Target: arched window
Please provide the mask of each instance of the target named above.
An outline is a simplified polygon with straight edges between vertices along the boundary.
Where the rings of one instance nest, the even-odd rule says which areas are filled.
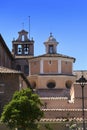
[[[54,50],[53,49],[53,45],[49,45],[49,53],[52,54]]]
[[[65,85],[67,89],[70,89],[72,85],[72,81],[71,80],[67,80],[69,81],[66,81]]]
[[[20,54],[18,55],[22,54],[22,45],[19,44],[18,47],[17,54]]]
[[[21,71],[21,67],[22,66],[18,65],[16,66],[16,70]]]
[[[25,55],[29,54],[29,47],[26,43],[24,46],[24,54],[27,54]]]
[[[54,88],[55,88],[56,85],[55,81],[50,81],[47,83],[47,87],[51,89]]]

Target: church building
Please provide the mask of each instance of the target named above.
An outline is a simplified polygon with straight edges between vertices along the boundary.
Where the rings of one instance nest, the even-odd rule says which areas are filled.
[[[28,38],[28,32],[24,30],[22,30],[18,33],[18,37],[17,39],[12,41],[12,52],[10,52],[10,51],[6,44],[1,35],[0,36],[0,95],[1,99],[0,104],[1,108],[10,100],[11,100],[12,95],[16,90],[20,90],[22,88],[30,87],[32,88],[34,92],[38,94],[43,104],[42,108],[41,108],[44,112],[44,116],[41,120],[41,122],[57,122],[60,120],[67,119],[67,118],[71,119],[82,120],[82,99],[81,88],[79,84],[75,81],[81,77],[82,73],[79,69],[78,71],[73,70],[73,64],[74,64],[76,60],[74,57],[61,54],[57,52],[57,47],[59,46],[59,42],[55,39],[52,33],[51,32],[48,38],[44,43],[45,49],[45,54],[40,55],[38,56],[34,56],[34,40]],[[85,87],[84,95],[85,105],[85,119],[87,119],[87,87]],[[87,71],[83,71],[84,77],[87,77]]]

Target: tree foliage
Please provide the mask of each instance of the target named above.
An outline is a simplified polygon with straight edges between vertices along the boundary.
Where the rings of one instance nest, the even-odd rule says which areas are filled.
[[[41,118],[43,116],[43,112],[40,109],[40,107],[42,104],[37,94],[32,93],[30,89],[29,88],[27,89],[23,90],[25,89],[23,89],[20,91],[15,92],[11,101],[6,105],[5,105],[1,118],[1,122],[5,123],[8,127],[12,128],[16,128],[25,130],[27,128],[31,129],[29,130],[37,129],[38,123],[37,123]]]

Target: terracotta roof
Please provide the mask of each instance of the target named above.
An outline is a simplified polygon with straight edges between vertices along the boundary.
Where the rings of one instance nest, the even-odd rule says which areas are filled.
[[[49,122],[47,121],[52,122],[56,122],[61,121],[59,122],[64,121],[65,123],[66,119],[67,118],[56,118],[58,119],[54,118],[43,118],[39,121],[42,122]],[[82,121],[82,118],[76,117],[78,118],[69,118],[69,121],[75,120],[78,121]]]
[[[57,118],[44,118],[39,121],[41,122],[49,122],[47,121],[52,122],[62,121],[65,120],[61,118],[55,119]]]
[[[73,59],[75,63],[75,60],[77,60],[73,57],[72,57],[65,55],[57,53],[55,54],[45,54],[33,57],[32,57],[28,59],[32,59],[42,57],[59,57],[66,58]]]
[[[41,109],[44,111],[82,111],[82,109]],[[87,109],[84,109],[84,111],[87,111]]]
[[[69,98],[67,97],[40,97],[41,100],[47,99],[50,100],[57,100],[55,99],[63,100],[67,100]]]
[[[22,72],[18,71],[11,69],[1,66],[0,67],[0,73],[16,73],[20,74]]]

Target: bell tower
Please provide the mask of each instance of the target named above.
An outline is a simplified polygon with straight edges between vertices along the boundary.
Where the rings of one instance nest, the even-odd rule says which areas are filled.
[[[28,33],[28,32],[24,30],[21,31],[17,33],[19,34],[19,35],[17,39],[12,41],[13,47],[12,52],[15,57],[15,58],[22,57],[20,56],[24,57],[27,56],[25,57],[29,56],[33,56],[34,54],[34,42],[32,38],[32,40],[28,39],[28,35],[27,37]]]
[[[49,54],[56,54],[57,52],[57,46],[58,42],[56,40],[53,36],[51,32],[50,35],[46,42],[44,42],[46,49],[46,53]]]
[[[28,75],[29,71],[28,59],[33,56],[34,56],[34,42],[32,38],[31,41],[28,37],[28,32],[24,30],[20,30],[22,31],[18,32],[19,35],[17,39],[12,41],[12,53],[15,59],[15,69],[23,72]]]

